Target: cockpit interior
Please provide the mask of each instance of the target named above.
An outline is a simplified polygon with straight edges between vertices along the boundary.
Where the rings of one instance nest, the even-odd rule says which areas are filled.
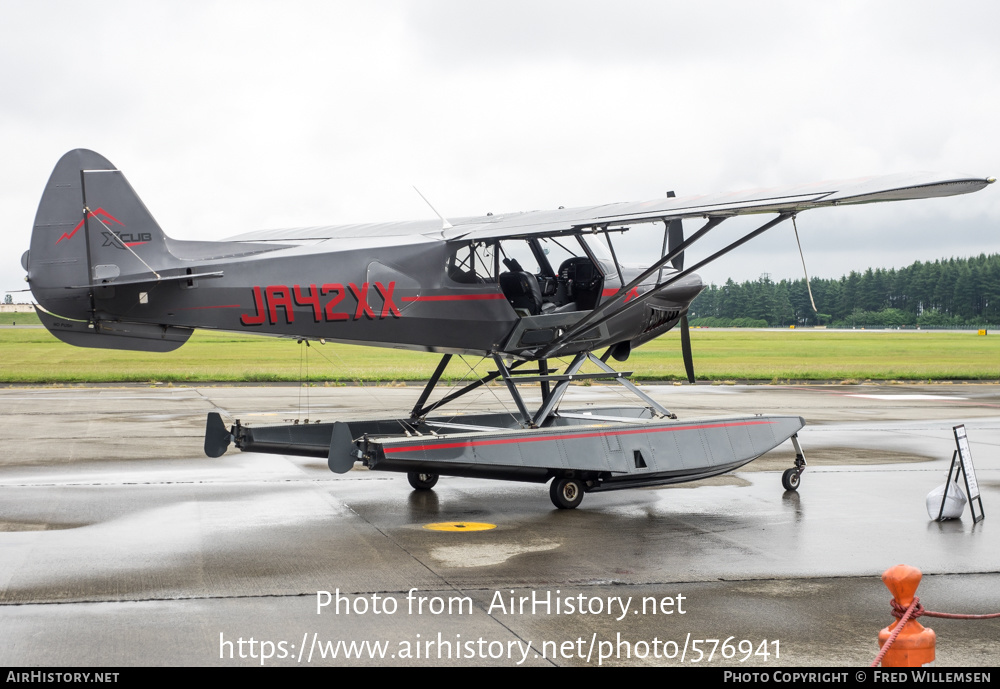
[[[591,310],[599,303],[608,280],[618,283],[614,262],[598,238],[575,236],[563,238],[506,239],[492,242],[471,242],[459,246],[448,258],[446,272],[449,280],[462,284],[496,284],[519,316],[533,316],[545,314]]]

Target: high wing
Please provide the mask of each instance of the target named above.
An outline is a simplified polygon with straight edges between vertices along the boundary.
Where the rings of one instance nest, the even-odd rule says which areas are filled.
[[[625,224],[700,217],[717,218],[766,213],[795,213],[812,208],[948,196],[974,192],[983,188],[992,181],[963,175],[925,173],[910,173],[783,187],[685,197],[665,198],[642,202],[628,202],[565,210],[528,213],[505,217],[493,222],[459,225],[442,233],[447,238],[481,239],[505,236],[537,236],[570,233],[589,227],[607,228]]]
[[[740,215],[775,213],[793,214],[813,208],[951,196],[979,191],[992,182],[994,178],[978,178],[967,175],[918,172],[821,182],[809,184],[684,197],[662,198],[640,202],[624,202],[565,209],[523,212],[449,219],[452,227],[443,230],[440,220],[410,221],[268,230],[247,233],[229,238],[235,241],[320,241],[337,238],[365,238],[421,235],[444,240],[484,240],[488,239],[553,236],[572,234],[588,228],[605,229],[627,224],[690,218],[725,218]]]
[[[505,217],[493,222],[459,225],[443,233],[447,239],[482,239],[506,236],[552,235],[575,232],[587,227],[612,227],[624,224],[699,217],[718,218],[765,213],[796,213],[813,208],[950,196],[978,191],[992,180],[959,175],[946,175],[924,172],[880,176],[794,186],[697,196],[658,199],[651,201],[617,203],[569,210],[534,212]]]

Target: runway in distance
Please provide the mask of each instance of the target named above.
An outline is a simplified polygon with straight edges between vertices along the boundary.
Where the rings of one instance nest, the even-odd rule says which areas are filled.
[[[679,325],[688,380],[695,379],[685,313],[704,285],[695,271],[780,223],[813,208],[959,195],[984,189],[994,178],[914,173],[721,194],[461,218],[253,231],[219,242],[174,240],[163,232],[120,171],[96,152],[77,148],[60,158],[44,190],[23,264],[41,322],[60,340],[76,346],[163,352],[178,348],[199,328],[437,352],[442,360],[407,418],[249,427],[237,421],[227,427],[219,413],[209,413],[204,447],[209,456],[221,456],[233,442],[240,450],[326,457],[332,471],[344,473],[360,461],[371,469],[405,472],[415,490],[432,489],[440,474],[550,483],[550,498],[558,508],[576,508],[587,492],[697,480],[735,469],[792,438],[798,459],[782,476],[785,489],[796,490],[806,462],[795,435],[805,422],[796,416],[762,416],[682,422],[608,364],[609,359],[625,362],[633,349]],[[559,405],[570,383],[591,379],[614,380],[641,400],[639,407],[563,409]],[[751,232],[686,269],[685,252],[728,218],[748,214],[773,216]],[[518,413],[441,414],[440,409],[496,378],[503,381]],[[616,255],[614,237],[636,225],[662,225],[661,252],[646,266],[623,264]],[[431,402],[437,383],[454,355],[490,357],[496,368],[480,379]],[[538,385],[542,403],[530,410],[519,386]],[[703,223],[685,238],[683,220]],[[580,373],[588,361],[600,372]],[[569,359],[562,370],[553,367],[556,359]]]

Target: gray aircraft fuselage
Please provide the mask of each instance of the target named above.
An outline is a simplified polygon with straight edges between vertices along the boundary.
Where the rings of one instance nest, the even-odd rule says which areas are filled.
[[[288,242],[226,241],[181,241],[167,238],[115,166],[94,152],[79,150],[65,155],[53,172],[40,203],[29,253],[23,259],[33,294],[43,308],[60,319],[46,322],[57,336],[76,345],[144,349],[143,340],[156,338],[156,330],[141,330],[125,323],[159,327],[182,344],[188,329],[203,328],[452,353],[498,353],[529,358],[600,303],[617,295],[622,284],[615,264],[589,253],[581,240],[570,268],[550,265],[533,237],[475,242],[427,237],[441,225],[435,222],[384,224],[351,228],[351,236],[340,236],[337,228],[324,228],[327,238],[300,240],[301,231]],[[697,275],[689,275],[632,309],[567,342],[554,354],[561,355],[623,343],[636,347],[673,327],[703,286]],[[538,273],[526,273],[542,285],[542,305],[533,309],[514,309],[515,295],[503,292],[503,274],[511,271],[500,263],[504,244],[531,247],[539,263]],[[478,250],[493,254],[496,263],[475,271],[454,270],[460,254]],[[579,279],[574,295],[572,271],[582,262],[591,277],[585,287]],[[652,279],[625,295],[625,303],[656,286]],[[642,271],[622,265],[621,274],[627,282]],[[127,331],[139,339],[113,338]]]

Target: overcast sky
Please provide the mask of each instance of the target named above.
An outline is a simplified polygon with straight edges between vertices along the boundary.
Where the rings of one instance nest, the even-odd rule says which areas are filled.
[[[1000,2],[582,2],[514,1],[284,2],[61,2],[0,0],[0,199],[3,207],[0,291],[25,288],[19,257],[27,247],[38,200],[55,161],[68,149],[93,148],[119,166],[168,235],[182,239],[219,238],[255,229],[433,217],[411,186],[416,185],[446,217],[655,198],[671,189],[682,195],[928,169],[1000,177],[1000,40]],[[900,267],[915,261],[1000,251],[1000,183],[974,195],[927,201],[811,211],[797,219],[811,276],[832,277],[871,266]],[[791,227],[783,225],[700,272],[705,282],[802,276]],[[629,240],[625,260],[643,260],[661,236],[655,231]],[[720,225],[715,245],[760,221],[747,218]],[[687,260],[711,249],[708,239]]]

